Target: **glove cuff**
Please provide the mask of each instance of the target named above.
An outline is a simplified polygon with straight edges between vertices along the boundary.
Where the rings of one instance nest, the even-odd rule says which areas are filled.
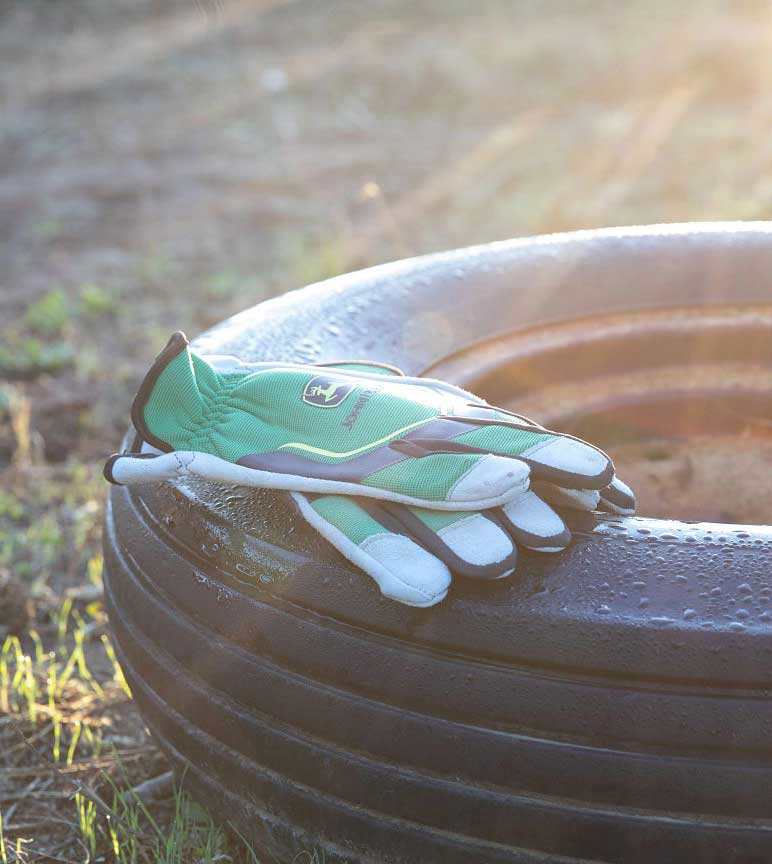
[[[142,439],[163,452],[169,452],[175,449],[166,442],[154,435],[147,426],[144,416],[144,409],[159,377],[168,364],[177,356],[188,348],[189,343],[185,334],[180,331],[173,333],[166,345],[156,358],[142,382],[132,403],[131,414],[132,423]]]

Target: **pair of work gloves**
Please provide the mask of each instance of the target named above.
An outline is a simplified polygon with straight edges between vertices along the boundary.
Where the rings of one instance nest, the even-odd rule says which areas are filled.
[[[172,480],[193,474],[217,482],[290,491],[302,517],[352,562],[371,576],[385,596],[410,606],[429,607],[445,599],[453,575],[486,580],[503,578],[515,571],[518,546],[542,552],[560,552],[570,543],[570,533],[558,511],[564,508],[630,514],[635,511],[635,496],[616,476],[609,456],[584,441],[548,430],[523,417],[495,407],[461,389],[438,380],[405,376],[396,368],[368,362],[310,365],[271,362],[243,363],[231,356],[199,356],[191,351],[183,333],[175,333],[143,381],[132,408],[132,420],[140,436],[155,452],[115,454],[105,465],[105,478],[116,484],[130,484]]]

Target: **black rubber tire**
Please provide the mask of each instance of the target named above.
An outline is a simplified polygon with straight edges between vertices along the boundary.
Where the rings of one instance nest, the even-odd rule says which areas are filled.
[[[456,580],[449,598],[437,608],[417,611],[383,599],[371,582],[299,521],[286,495],[194,483],[111,490],[105,526],[106,596],[119,655],[138,706],[185,782],[262,851],[288,862],[302,849],[324,851],[328,861],[466,864],[560,861],[769,863],[772,855],[772,625],[764,612],[772,590],[772,530],[591,517],[576,525],[577,541],[561,556],[522,555],[516,579],[483,585]],[[255,307],[201,336],[195,345],[211,353],[312,362],[370,358],[419,373],[450,353],[521,328],[615,311],[724,304],[753,306],[772,303],[772,228],[732,225],[631,229],[536,238],[429,256],[347,275]],[[737,620],[737,605],[752,609],[753,618]],[[650,605],[640,606],[640,584],[645,583]]]

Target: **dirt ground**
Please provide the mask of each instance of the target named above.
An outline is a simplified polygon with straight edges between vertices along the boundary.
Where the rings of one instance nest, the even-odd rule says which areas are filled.
[[[51,755],[50,736],[59,720],[31,717],[24,656],[43,663],[30,628],[66,663],[83,639],[109,705],[104,707],[75,659],[70,684],[54,690],[62,705],[65,742],[93,719],[133,767],[129,785],[165,770],[120,688],[120,677],[103,651],[104,619],[99,606],[99,528],[104,491],[98,469],[120,440],[134,390],[149,362],[175,328],[193,335],[223,317],[272,295],[356,267],[444,248],[554,230],[697,219],[764,219],[772,216],[772,6],[764,0],[628,0],[497,0],[425,2],[350,0],[0,0],[0,642],[13,629],[22,634],[18,681],[4,707],[0,674],[0,749],[12,747],[10,781],[0,785],[9,860],[112,860],[106,829],[97,819],[94,851],[74,794],[105,798],[96,778],[105,760],[78,737],[71,755],[89,781],[79,786]],[[62,634],[62,604],[66,599],[82,620]],[[71,689],[79,675],[91,701],[83,713],[83,692]],[[163,860],[148,846],[136,860]],[[242,855],[224,840],[223,855]]]

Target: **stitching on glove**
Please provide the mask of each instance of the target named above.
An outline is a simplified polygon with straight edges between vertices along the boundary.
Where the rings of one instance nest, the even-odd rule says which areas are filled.
[[[189,471],[196,457],[196,453],[194,452],[187,457],[183,457],[178,451],[172,451],[173,454],[178,466],[177,473],[180,474]]]

